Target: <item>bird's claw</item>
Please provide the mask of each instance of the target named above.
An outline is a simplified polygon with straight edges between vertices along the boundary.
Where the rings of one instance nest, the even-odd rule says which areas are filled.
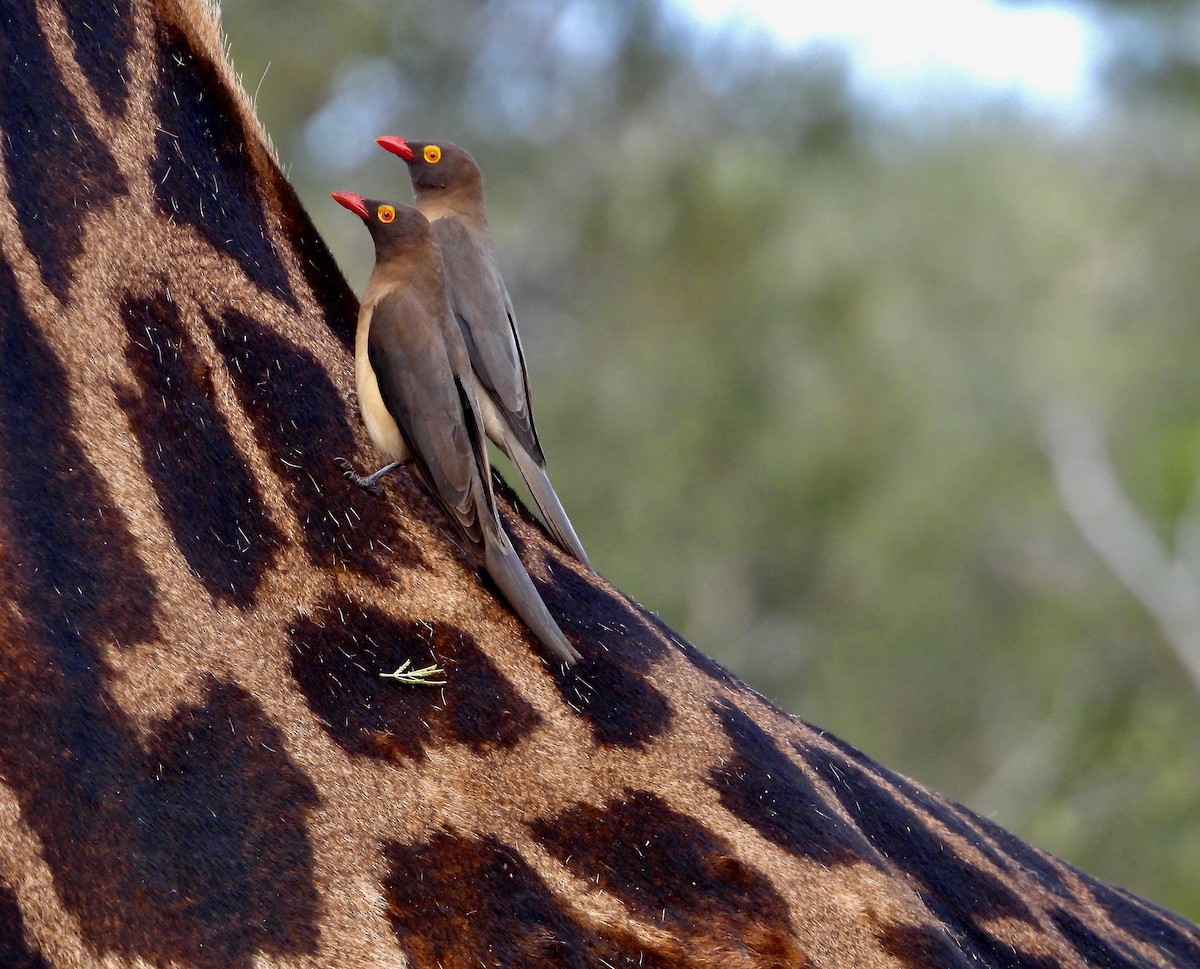
[[[383,494],[382,487],[368,476],[359,475],[355,470],[353,464],[346,458],[338,456],[333,459],[335,464],[341,469],[344,477],[352,483],[374,495],[379,496]]]
[[[405,685],[412,686],[432,686],[445,685],[448,681],[431,679],[432,676],[443,675],[445,671],[435,664],[419,669],[411,669],[412,660],[405,660],[393,673],[381,673],[380,676],[384,678],[392,678]]]

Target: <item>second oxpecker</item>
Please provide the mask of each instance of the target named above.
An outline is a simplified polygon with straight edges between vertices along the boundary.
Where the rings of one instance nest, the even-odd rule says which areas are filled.
[[[546,461],[534,424],[526,364],[512,303],[499,269],[486,216],[482,174],[471,154],[451,142],[409,142],[394,135],[377,138],[378,145],[406,160],[414,190],[416,208],[429,219],[440,246],[454,315],[463,333],[475,377],[487,435],[512,460],[533,497],[542,518],[558,544],[590,568],[585,551],[545,472]]]

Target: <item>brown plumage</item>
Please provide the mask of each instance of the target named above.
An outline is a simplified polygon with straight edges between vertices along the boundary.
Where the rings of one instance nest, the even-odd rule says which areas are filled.
[[[369,476],[347,475],[367,488],[392,469],[409,461],[450,516],[472,552],[483,563],[513,609],[544,645],[569,665],[579,658],[547,609],[499,522],[492,490],[481,417],[468,353],[448,300],[437,242],[424,215],[409,207],[339,191],[332,198],[364,219],[375,244],[376,262],[361,301],[356,338],[356,380],[361,412],[373,443],[392,463]]]
[[[378,144],[407,161],[414,190],[416,208],[430,221],[442,251],[450,300],[468,349],[488,437],[508,455],[524,481],[556,543],[590,568],[590,562],[545,472],[545,458],[533,421],[527,371],[512,303],[499,270],[486,217],[482,175],[471,154],[451,143],[407,142],[393,135],[377,139]]]

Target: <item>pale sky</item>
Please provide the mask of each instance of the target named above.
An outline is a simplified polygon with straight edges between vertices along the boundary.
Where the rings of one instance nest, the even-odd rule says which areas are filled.
[[[977,86],[989,92],[1017,94],[1034,105],[1065,113],[1085,112],[1095,105],[1096,91],[1089,78],[1089,69],[1100,55],[1100,30],[1081,12],[1061,3],[1005,5],[984,0],[675,0],[703,23],[734,23],[741,29],[765,28],[789,48],[824,42],[838,44],[850,53],[855,85],[863,92],[904,101],[907,92],[926,90],[939,84]]]

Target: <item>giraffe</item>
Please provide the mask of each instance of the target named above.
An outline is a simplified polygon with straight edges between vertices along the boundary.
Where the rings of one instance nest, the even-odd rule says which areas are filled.
[[[636,967],[1200,967],[1200,930],[1171,913],[1090,877],[766,702],[629,599],[558,551],[509,491],[500,488],[505,521],[544,598],[584,659],[572,672],[549,667],[462,548],[426,491],[402,473],[381,502],[343,482],[333,455],[370,456],[351,393],[355,301],[281,171],[225,56],[216,10],[204,0],[2,0],[0,28],[0,580],[0,965],[16,967]],[[379,676],[407,660],[439,663],[448,673],[444,688],[406,690]]]

